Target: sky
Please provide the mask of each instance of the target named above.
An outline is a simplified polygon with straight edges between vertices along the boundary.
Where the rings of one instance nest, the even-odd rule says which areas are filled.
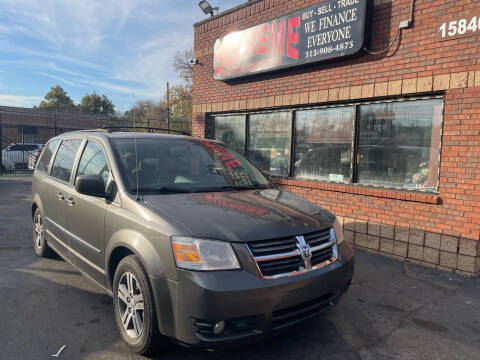
[[[198,6],[198,0],[0,0],[0,105],[28,107],[38,105],[50,88],[59,83],[77,103],[84,94],[94,92],[107,95],[121,112],[127,110],[133,105],[134,93],[136,100],[150,99],[155,101],[164,95],[167,81],[172,85],[180,83],[172,67],[175,51],[193,48],[193,23],[207,18]],[[220,11],[228,9],[246,0],[209,0],[211,6],[220,6]]]

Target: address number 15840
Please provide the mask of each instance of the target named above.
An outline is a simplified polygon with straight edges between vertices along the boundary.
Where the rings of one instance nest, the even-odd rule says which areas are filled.
[[[439,31],[441,33],[441,37],[444,39],[455,37],[468,36],[474,35],[478,31],[476,30],[480,31],[480,17],[475,16],[469,20],[464,18],[459,20],[449,21],[451,22],[445,22],[440,26]]]

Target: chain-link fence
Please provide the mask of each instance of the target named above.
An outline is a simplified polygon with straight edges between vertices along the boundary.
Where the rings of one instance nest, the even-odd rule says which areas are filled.
[[[157,132],[169,133],[168,129],[187,133],[191,133],[191,118],[167,118],[160,116],[140,116],[134,119],[130,116],[107,116],[66,112],[62,111],[21,108],[0,106],[0,175],[11,174],[27,174],[33,171],[38,157],[44,145],[50,138],[66,132],[85,129],[104,128],[109,127],[124,131]]]

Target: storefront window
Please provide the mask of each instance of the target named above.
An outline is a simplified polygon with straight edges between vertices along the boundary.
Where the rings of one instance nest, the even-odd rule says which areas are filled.
[[[407,99],[374,103],[359,103],[314,109],[282,110],[275,112],[218,116],[214,118],[213,131],[214,139],[223,141],[241,153],[247,141],[247,157],[261,169],[277,176],[368,185],[418,190],[436,191],[438,187],[440,152],[443,114],[443,98]],[[292,130],[294,135],[293,156],[291,152]]]
[[[437,186],[439,162],[439,155],[443,101],[438,99],[359,105],[359,141],[357,161],[358,171],[358,182],[362,184],[369,184],[396,187],[435,190]]]
[[[249,141],[247,154],[250,160],[261,169],[278,176],[289,176],[289,171],[292,123],[291,118],[291,113],[287,112],[278,112],[274,113],[254,114],[249,116]]]
[[[245,128],[246,130],[245,121],[246,123],[245,115],[234,115],[232,116],[218,116],[214,118],[214,134],[213,138],[226,144],[235,150],[243,154],[244,153],[245,139]]]
[[[353,136],[354,107],[345,107],[297,111],[295,125],[295,150],[294,177],[319,180],[342,181],[350,182],[351,155]]]

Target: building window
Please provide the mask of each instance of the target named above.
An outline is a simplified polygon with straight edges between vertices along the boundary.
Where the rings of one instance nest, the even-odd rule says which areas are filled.
[[[406,99],[393,101],[369,103],[358,103],[347,105],[273,112],[258,112],[249,114],[213,116],[213,138],[225,142],[241,153],[246,141],[246,154],[251,161],[261,169],[277,176],[387,187],[436,191],[438,187],[440,151],[443,113],[443,98],[438,97],[423,99]],[[292,131],[294,136],[293,155],[291,151]]]
[[[262,170],[278,176],[288,176],[289,172],[291,141],[292,121],[290,112],[277,112],[273,113],[253,114],[249,116],[249,124],[247,157]]]
[[[350,181],[351,171],[351,166],[354,118],[355,110],[353,106],[343,107],[297,111],[295,121],[295,149],[294,176],[300,178],[319,180],[342,181]]]
[[[441,123],[443,108],[443,101],[436,99],[409,102],[395,102],[363,105],[359,106],[359,139],[357,160],[358,172],[358,183],[406,188],[421,188],[433,190],[437,187],[439,163],[439,153],[441,130]]]
[[[221,116],[215,117],[215,120],[213,130],[213,139],[221,141],[229,146],[235,150],[243,154],[245,150],[245,142],[246,120],[245,115],[235,115],[231,116]]]

